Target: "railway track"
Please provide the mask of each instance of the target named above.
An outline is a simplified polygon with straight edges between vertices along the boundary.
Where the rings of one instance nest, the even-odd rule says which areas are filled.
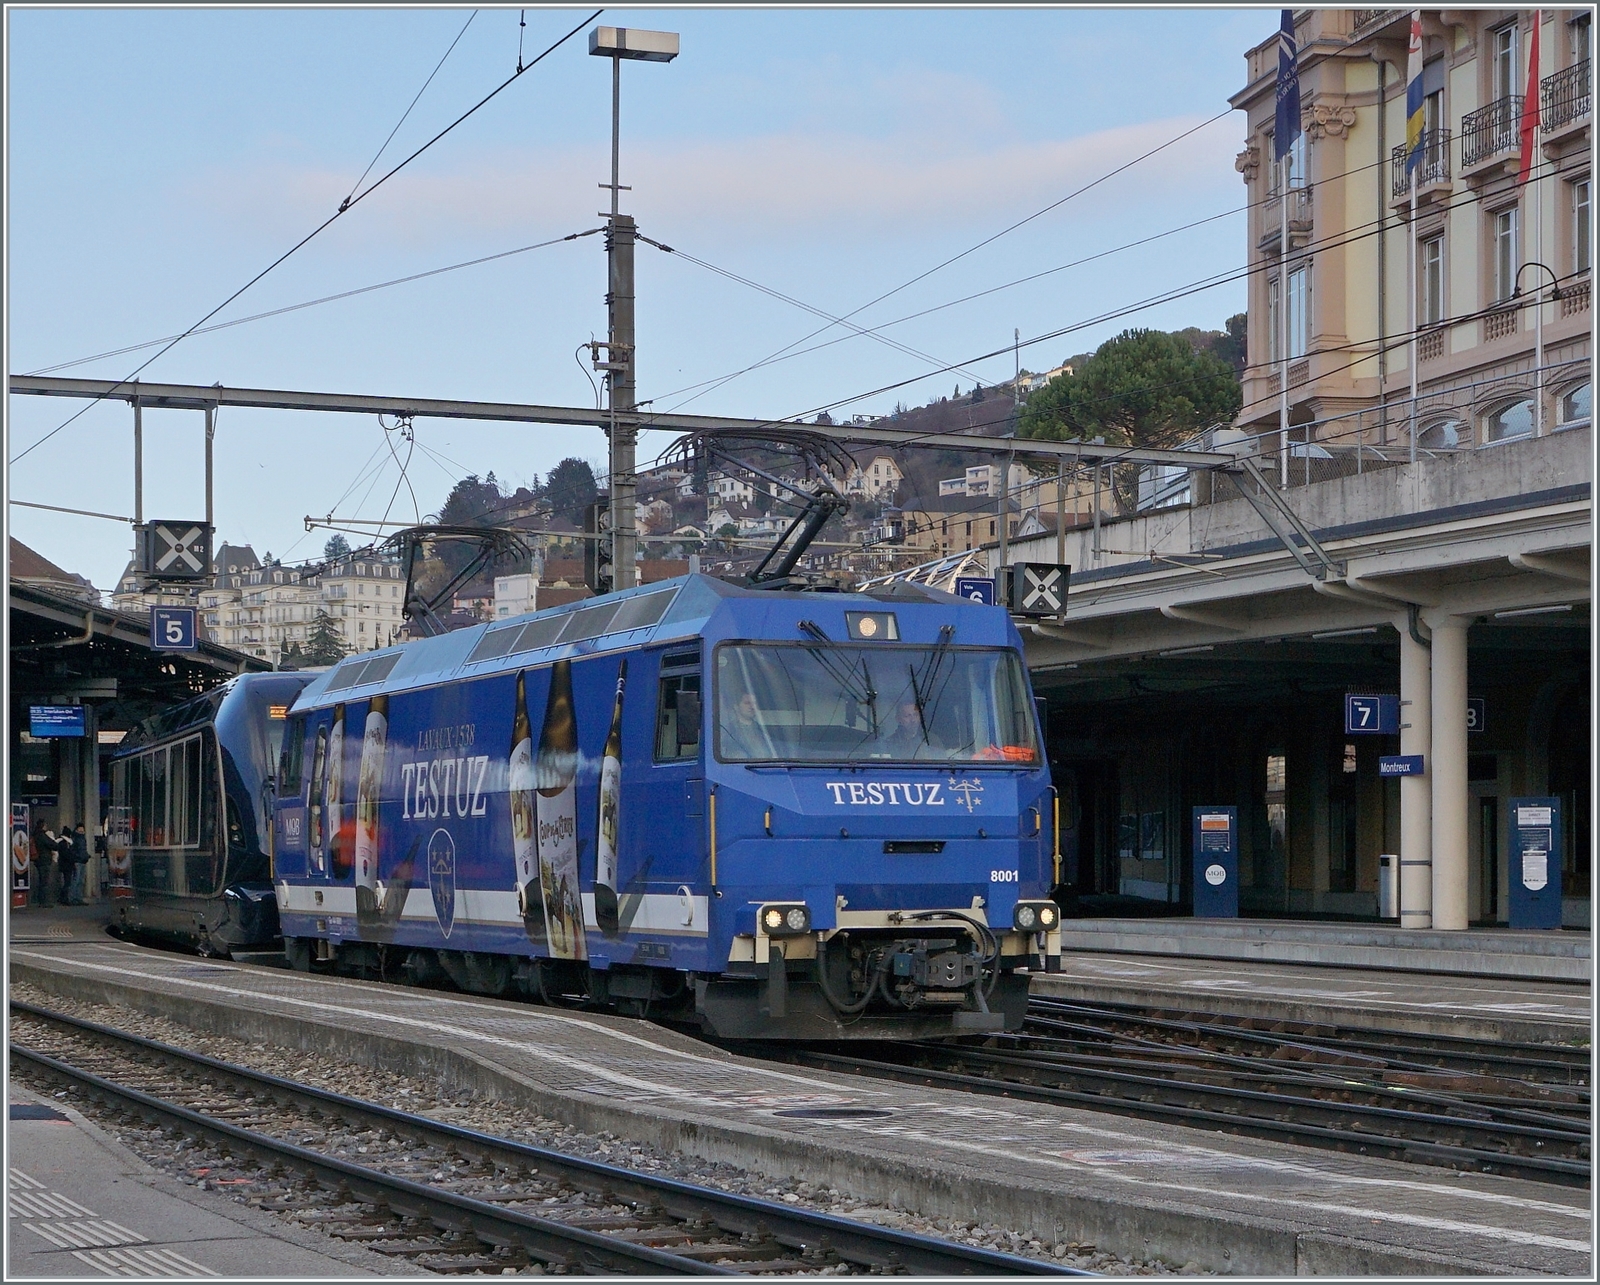
[[[485,1134],[255,1071],[13,1000],[11,1062],[112,1110],[198,1142],[210,1180],[270,1210],[434,1272],[453,1274],[537,1270],[562,1274],[636,1275],[743,1274],[1088,1275],[1092,1273],[658,1177]]]
[[[1589,1184],[1591,1109],[1587,1050],[1528,1045],[1484,1050],[1471,1041],[1323,1028],[1266,1031],[1207,1018],[1181,1017],[1058,1001],[1034,1001],[1024,1031],[957,1044],[928,1042],[876,1047],[871,1059],[814,1050],[793,1055],[804,1064],[994,1095],[1100,1109],[1210,1129],[1415,1162],[1577,1186]]]

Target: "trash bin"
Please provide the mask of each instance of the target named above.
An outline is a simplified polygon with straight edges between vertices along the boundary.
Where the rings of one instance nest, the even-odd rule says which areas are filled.
[[[1381,854],[1379,858],[1378,891],[1379,917],[1383,919],[1398,919],[1399,913],[1396,894],[1399,865],[1399,856],[1392,854]]]

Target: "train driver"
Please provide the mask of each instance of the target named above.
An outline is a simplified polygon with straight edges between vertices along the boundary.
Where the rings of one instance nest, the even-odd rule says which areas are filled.
[[[891,757],[899,759],[934,758],[947,758],[946,748],[930,729],[924,727],[924,716],[914,699],[903,699],[897,707],[896,724],[880,741],[880,745]]]
[[[738,699],[734,706],[732,719],[723,721],[721,726],[723,751],[731,757],[746,759],[771,758],[773,752],[762,711],[754,693],[747,690]]]

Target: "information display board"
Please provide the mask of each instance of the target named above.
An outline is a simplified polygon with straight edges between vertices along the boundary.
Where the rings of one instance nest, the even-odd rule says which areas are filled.
[[[1238,882],[1237,813],[1235,806],[1197,806],[1193,810],[1193,900],[1195,917],[1237,918],[1239,905]]]
[[[1553,797],[1521,797],[1511,799],[1509,811],[1509,926],[1514,929],[1560,929],[1562,905],[1562,841],[1560,800]]]

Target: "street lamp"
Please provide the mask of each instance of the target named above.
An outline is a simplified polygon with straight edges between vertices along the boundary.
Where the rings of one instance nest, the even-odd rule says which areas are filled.
[[[636,225],[632,217],[619,213],[619,193],[626,189],[619,182],[620,72],[621,61],[669,62],[679,54],[678,33],[600,26],[590,32],[589,54],[613,60],[611,183],[599,185],[610,189],[611,197],[606,236],[608,260],[608,336],[606,361],[594,364],[605,373],[609,397],[610,520],[612,533],[612,589],[630,588],[635,584],[637,535],[634,512],[637,426],[632,417],[636,398],[634,252]]]
[[[1542,436],[1544,429],[1544,378],[1543,303],[1536,298],[1534,308],[1535,336],[1535,421],[1534,432],[1536,437]],[[1517,300],[1521,293],[1520,279],[1522,270],[1529,267],[1543,269],[1552,278],[1551,300],[1560,300],[1562,296],[1558,277],[1550,267],[1539,261],[1529,261],[1519,266],[1514,277],[1514,287],[1510,297]]]

